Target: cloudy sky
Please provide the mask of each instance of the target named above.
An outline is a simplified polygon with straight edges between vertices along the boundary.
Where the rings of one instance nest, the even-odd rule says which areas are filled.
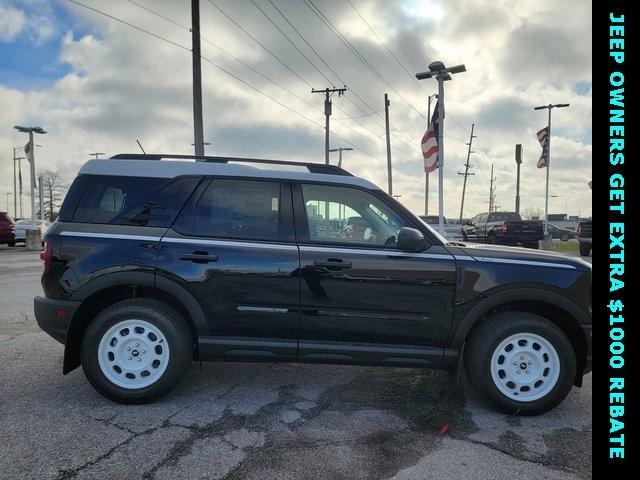
[[[419,143],[426,127],[427,96],[436,90],[435,80],[416,81],[411,76],[435,59],[450,65],[465,63],[468,70],[446,83],[446,102],[444,190],[445,215],[459,216],[463,166],[472,122],[476,127],[465,211],[467,217],[488,209],[490,169],[494,165],[497,204],[504,210],[513,210],[515,187],[514,144],[523,143],[521,208],[544,208],[544,170],[535,167],[540,151],[535,132],[546,125],[546,111],[533,111],[534,105],[570,102],[571,108],[553,110],[550,212],[591,215],[590,191],[592,148],[591,4],[580,0],[201,0],[204,123],[208,154],[324,162],[324,120],[321,94],[311,94],[311,88],[347,85],[347,95],[334,98],[331,146],[356,148],[344,154],[344,167],[386,189],[386,157],[384,137],[384,92],[390,96],[394,193],[417,214],[424,211],[424,176]],[[148,152],[192,153],[192,122],[189,0],[77,0],[165,39],[157,38],[66,0],[0,0],[0,210],[6,210],[6,192],[13,192],[12,149],[25,143],[26,136],[13,130],[13,125],[41,125],[49,134],[37,137],[36,164],[39,170],[56,168],[68,183],[91,152],[138,152],[137,138]],[[433,174],[429,210],[437,210],[437,181]],[[336,28],[352,49],[348,48],[323,20]],[[28,186],[27,165],[23,162],[25,192]]]

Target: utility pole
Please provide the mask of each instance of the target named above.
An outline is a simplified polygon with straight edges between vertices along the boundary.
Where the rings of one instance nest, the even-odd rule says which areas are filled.
[[[448,81],[452,79],[451,75],[467,71],[465,65],[459,65],[448,68],[440,61],[435,61],[428,65],[429,71],[416,74],[416,78],[420,80],[435,77],[438,83],[438,155],[439,181],[439,233],[444,236],[444,194],[443,189],[444,153],[444,142],[443,138],[445,111],[444,104],[445,100],[444,95],[444,81]]]
[[[312,89],[311,93],[325,93],[324,111],[326,119],[325,130],[325,162],[328,166],[329,162],[329,146],[330,124],[330,118],[332,111],[332,103],[330,99],[330,94],[337,92],[339,96],[343,94],[346,90],[346,86],[343,88],[327,88],[320,90]]]
[[[391,155],[390,135],[389,122],[389,109],[390,103],[388,99],[388,94],[385,93],[384,97],[385,109],[385,117],[386,139],[387,166],[388,176],[388,191],[389,195],[393,196],[392,176]]]
[[[194,125],[194,143],[196,156],[204,156],[204,144],[203,123],[202,100],[201,67],[200,19],[199,0],[191,0],[192,26],[191,25],[192,41],[192,58],[193,80],[193,103]]]
[[[429,172],[425,172],[425,215],[428,215],[429,191]],[[427,125],[427,129],[429,129],[431,125],[431,102],[433,98],[438,98],[438,94],[433,94],[428,97],[428,110]]]
[[[465,168],[465,173],[458,172],[459,175],[464,175],[463,188],[462,195],[460,212],[459,223],[462,224],[464,204],[466,188],[467,179],[469,175],[474,175],[474,173],[469,173],[469,169],[470,165],[469,166],[470,154],[474,152],[471,150],[472,142],[475,137],[473,134],[475,124],[472,124],[469,143],[467,143],[468,147],[468,151],[466,163]]]
[[[489,207],[489,212],[493,212],[494,210],[494,183],[496,179],[493,174],[494,165],[492,163],[491,168],[490,186]]]
[[[350,147],[338,147],[340,148],[330,149],[329,152],[339,152],[339,156],[338,167],[341,168],[342,168],[342,152],[345,151],[351,151],[354,149]]]
[[[522,161],[522,144],[516,144],[515,151],[515,159],[517,166],[517,178],[516,187],[515,208],[515,212],[518,213],[520,212],[520,169]]]

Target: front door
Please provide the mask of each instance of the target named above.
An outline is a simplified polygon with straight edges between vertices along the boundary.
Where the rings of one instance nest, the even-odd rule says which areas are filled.
[[[158,273],[177,281],[191,293],[203,310],[211,335],[199,339],[200,354],[206,358],[255,359],[295,359],[297,352],[299,320],[299,255],[294,236],[290,186],[289,182],[214,178],[194,192],[194,197],[183,210],[173,228],[163,237],[158,262]]]
[[[356,187],[315,184],[294,185],[297,231],[299,240],[302,280],[301,284],[300,359],[308,361],[327,361],[365,363],[387,363],[393,365],[437,365],[442,361],[443,346],[449,333],[453,312],[455,289],[455,260],[443,247],[435,245],[420,253],[401,252],[395,247],[400,227],[422,228],[417,221],[398,212],[380,196]]]

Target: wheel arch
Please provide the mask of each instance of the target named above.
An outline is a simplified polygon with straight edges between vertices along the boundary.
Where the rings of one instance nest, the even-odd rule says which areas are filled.
[[[198,303],[188,291],[174,281],[145,272],[118,272],[101,276],[85,284],[73,294],[72,299],[83,303],[75,313],[69,325],[65,346],[63,369],[63,375],[68,373],[80,365],[80,348],[83,336],[91,320],[101,311],[107,307],[119,301],[131,298],[151,298],[162,301],[174,308],[185,318],[194,336],[194,359],[198,359],[197,344],[197,337],[209,335],[209,330],[205,315]]]
[[[552,322],[565,333],[571,342],[576,356],[577,366],[575,385],[580,387],[587,362],[588,349],[586,336],[580,325],[592,323],[589,315],[579,306],[561,294],[548,290],[529,288],[517,288],[496,293],[480,302],[467,313],[451,338],[451,345],[458,348],[466,342],[480,324],[494,313],[505,311],[520,311],[532,313],[543,317]]]

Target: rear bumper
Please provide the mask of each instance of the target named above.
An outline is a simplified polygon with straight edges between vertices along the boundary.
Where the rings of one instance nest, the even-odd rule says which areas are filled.
[[[536,243],[544,238],[544,237],[537,234],[533,234],[531,235],[500,235],[496,236],[496,243],[508,245],[514,245],[520,243]]]
[[[72,319],[82,302],[51,299],[37,295],[34,299],[34,311],[37,322],[40,328],[60,343],[65,344],[68,329]]]

